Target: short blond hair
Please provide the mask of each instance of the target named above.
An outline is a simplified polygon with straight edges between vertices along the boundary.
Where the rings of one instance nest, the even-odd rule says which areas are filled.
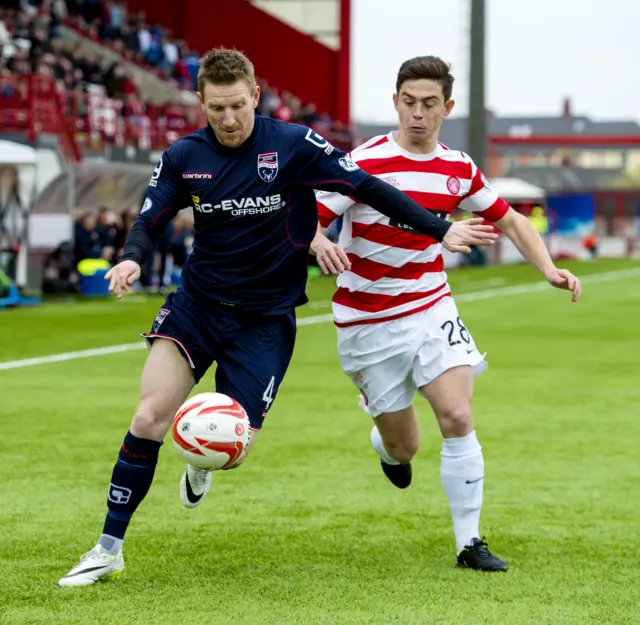
[[[202,94],[206,84],[223,85],[232,84],[239,80],[245,80],[251,89],[256,85],[255,73],[253,63],[241,51],[221,47],[210,50],[200,59],[198,75],[198,89]]]

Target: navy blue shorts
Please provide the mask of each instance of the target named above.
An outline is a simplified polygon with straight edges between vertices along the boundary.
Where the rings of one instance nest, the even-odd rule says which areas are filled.
[[[192,369],[196,384],[214,363],[218,363],[215,377],[216,391],[228,395],[240,403],[248,414],[252,428],[260,430],[264,419],[273,402],[291,359],[295,343],[296,329],[295,312],[274,316],[262,315],[258,312],[239,312],[233,308],[203,306],[180,289],[169,295],[153,323],[151,333],[141,335],[151,343],[155,338],[171,339],[177,345]]]

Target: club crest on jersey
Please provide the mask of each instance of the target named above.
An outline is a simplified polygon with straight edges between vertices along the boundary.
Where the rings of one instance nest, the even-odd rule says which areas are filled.
[[[461,186],[460,181],[456,176],[450,176],[447,181],[447,188],[452,195],[458,195],[460,191]]]
[[[278,171],[278,155],[276,151],[272,153],[258,154],[257,163],[258,174],[263,181],[267,182],[271,182],[276,178]]]
[[[342,168],[349,172],[358,170],[359,166],[353,161],[351,157],[347,155],[339,159],[339,163]]]

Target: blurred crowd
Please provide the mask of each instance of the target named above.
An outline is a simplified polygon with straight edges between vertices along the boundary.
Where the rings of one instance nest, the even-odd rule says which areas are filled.
[[[76,119],[76,131],[87,135],[93,131],[107,135],[115,133],[116,123],[111,123],[111,133],[105,131],[105,121],[108,112],[119,116],[134,129],[149,125],[151,115],[156,123],[176,132],[197,124],[197,111],[192,108],[173,104],[155,107],[145,102],[135,76],[123,62],[108,63],[94,54],[83,49],[81,44],[68,42],[62,38],[61,24],[68,19],[68,9],[62,0],[31,0],[28,11],[17,11],[0,7],[0,97],[6,101],[13,100],[14,105],[26,99],[26,83],[7,80],[6,77],[24,76],[32,74],[55,81],[57,93],[66,119]],[[84,136],[79,136],[80,141],[84,144]]]
[[[174,37],[172,31],[164,25],[149,23],[144,12],[130,13],[125,2],[113,0],[3,0],[0,5],[0,97],[11,98],[17,84],[2,81],[2,76],[34,74],[53,79],[64,96],[65,115],[70,119],[77,119],[77,132],[90,132],[96,121],[90,110],[97,100],[91,96],[102,94],[111,101],[117,115],[133,125],[158,124],[170,131],[166,141],[175,140],[181,130],[186,131],[199,125],[197,106],[178,104],[155,106],[146,101],[130,63],[137,65],[167,81],[169,89],[193,91],[197,89],[197,76],[200,51],[191,49],[185,41]],[[318,111],[313,103],[303,103],[291,93],[273,88],[265,80],[259,80],[263,92],[258,113],[280,119],[309,125],[321,133],[334,132],[348,139],[348,129],[332,120],[326,112]],[[81,43],[73,44],[64,40],[62,25],[68,26],[118,53],[122,61],[113,63],[84,50]]]
[[[126,3],[121,1],[90,1],[66,0],[70,17],[82,32],[119,52],[124,58],[154,71],[162,78],[172,83],[174,87],[196,92],[200,51],[189,48],[186,41],[174,37],[170,29],[159,24],[149,24],[143,10],[133,15],[128,14]],[[306,124],[328,132],[336,125],[325,112],[318,112],[313,102],[303,105],[300,100],[287,91],[280,92],[261,79],[262,97],[258,112],[263,115]],[[336,130],[343,131],[342,125],[338,124]]]
[[[99,42],[117,52],[125,59],[152,71],[165,80],[178,87],[191,91],[196,87],[200,53],[190,49],[185,41],[176,39],[170,29],[160,24],[148,23],[144,10],[130,15],[125,2],[96,0],[91,1],[67,0],[69,18],[68,23],[93,40]]]
[[[96,211],[77,211],[74,217],[74,242],[63,242],[53,251],[45,263],[43,292],[73,292],[78,290],[78,264],[87,259],[101,259],[110,266],[117,264],[121,258],[127,235],[134,222],[139,211],[138,206],[118,212],[103,207]],[[193,218],[184,214],[178,214],[175,218],[156,239],[156,245],[154,253],[142,270],[140,286],[147,291],[160,291],[177,280],[191,250],[194,231]]]

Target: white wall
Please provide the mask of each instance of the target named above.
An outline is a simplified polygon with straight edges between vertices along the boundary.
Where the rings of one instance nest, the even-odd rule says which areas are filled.
[[[299,30],[313,36],[319,41],[328,47],[335,50],[339,49],[339,34],[340,30],[339,15],[339,0],[250,0],[255,6]]]
[[[48,184],[62,173],[63,168],[57,153],[54,149],[41,148],[37,148],[37,191],[39,195],[45,189]]]

